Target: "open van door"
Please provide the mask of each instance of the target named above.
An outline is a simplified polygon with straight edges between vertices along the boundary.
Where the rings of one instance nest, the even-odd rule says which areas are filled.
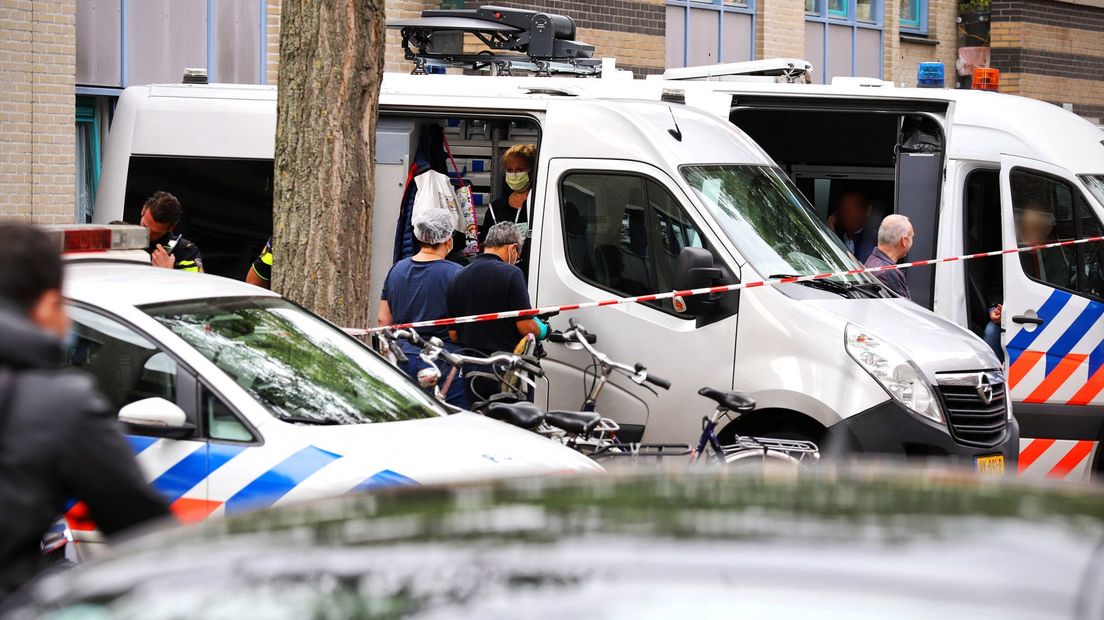
[[[575,303],[674,290],[675,269],[684,248],[704,248],[713,252],[715,264],[733,280],[739,273],[718,248],[722,247],[680,188],[662,170],[638,161],[553,158],[548,164],[545,207],[538,235],[539,250],[536,301],[537,306]],[[672,388],[657,395],[619,375],[601,393],[596,410],[623,426],[619,437],[627,441],[638,439],[646,426],[648,436],[694,440],[701,429],[685,424],[686,416],[649,415],[653,412],[675,412],[697,407],[705,415],[712,405],[696,393],[703,386],[731,389],[736,339],[736,317],[734,311],[711,323],[675,309],[670,299],[656,302],[584,309],[570,314],[599,338],[595,346],[614,360],[628,364],[643,363],[653,374],[672,381]],[[593,378],[589,354],[551,343],[545,345],[550,357],[542,363],[549,381],[546,392],[538,396],[552,409],[578,409],[583,401],[585,380]],[[565,328],[568,316],[553,319],[554,326]]]
[[[1089,243],[1006,255],[1003,259],[1004,272],[1003,339],[1014,413],[1021,425],[1020,471],[1029,475],[1066,478],[1086,476],[1097,453],[1104,422],[1104,243]],[[1023,247],[1103,235],[1103,208],[1083,187],[1076,177],[1060,167],[1030,159],[1004,155],[1001,160],[1001,207],[1004,248]]]

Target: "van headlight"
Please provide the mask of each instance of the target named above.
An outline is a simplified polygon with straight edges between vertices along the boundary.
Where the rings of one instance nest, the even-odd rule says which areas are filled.
[[[908,357],[894,346],[864,329],[852,324],[848,324],[845,331],[845,347],[849,355],[881,385],[892,398],[913,412],[937,423],[944,424],[945,420],[935,394],[923,374]]]

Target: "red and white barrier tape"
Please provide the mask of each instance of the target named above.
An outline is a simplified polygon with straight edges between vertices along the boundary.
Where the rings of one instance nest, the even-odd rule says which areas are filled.
[[[660,300],[729,292],[766,286],[824,279],[835,277],[895,270],[1006,255],[1104,241],[1104,235],[1080,239],[1063,241],[1039,245],[943,258],[930,259],[892,265],[794,277],[777,278],[726,285],[636,296],[528,309],[440,319],[371,328],[366,331],[372,333],[390,329],[403,329],[447,326],[512,318],[526,318],[553,312],[567,312],[581,309]]]

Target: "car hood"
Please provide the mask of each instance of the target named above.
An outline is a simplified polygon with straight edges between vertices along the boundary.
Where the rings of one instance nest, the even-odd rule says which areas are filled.
[[[320,614],[333,616],[416,615],[420,617],[512,617],[555,618],[578,616],[659,618],[683,617],[690,606],[699,618],[753,617],[926,618],[1100,618],[1104,576],[1100,542],[1104,527],[1100,489],[1086,487],[1049,488],[929,469],[898,473],[880,468],[852,472],[828,470],[797,476],[738,476],[731,470],[647,476],[578,476],[519,480],[445,488],[394,489],[368,495],[351,495],[206,522],[198,527],[166,529],[119,546],[100,561],[47,577],[27,592],[34,603],[12,616],[34,618],[65,607],[117,617],[222,616],[300,617]]]
[[[970,371],[1001,368],[1001,364],[987,345],[974,334],[918,305],[905,299],[874,299],[868,300],[828,299],[802,302],[848,322],[869,330],[897,347],[914,361],[934,384],[936,373]]]
[[[543,436],[472,413],[465,412],[452,415],[418,420],[360,425],[320,426],[298,425],[293,429],[299,440],[306,440],[313,449],[325,452],[332,461],[290,494],[287,499],[300,499],[342,491],[398,485],[434,484],[540,475],[603,471],[601,467],[583,455]]]

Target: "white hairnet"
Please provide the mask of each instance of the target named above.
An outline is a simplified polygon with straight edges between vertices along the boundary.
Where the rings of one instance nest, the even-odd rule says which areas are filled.
[[[452,213],[444,209],[435,208],[426,210],[415,216],[412,222],[415,238],[424,244],[435,245],[443,243],[451,238],[454,227],[454,219]]]

